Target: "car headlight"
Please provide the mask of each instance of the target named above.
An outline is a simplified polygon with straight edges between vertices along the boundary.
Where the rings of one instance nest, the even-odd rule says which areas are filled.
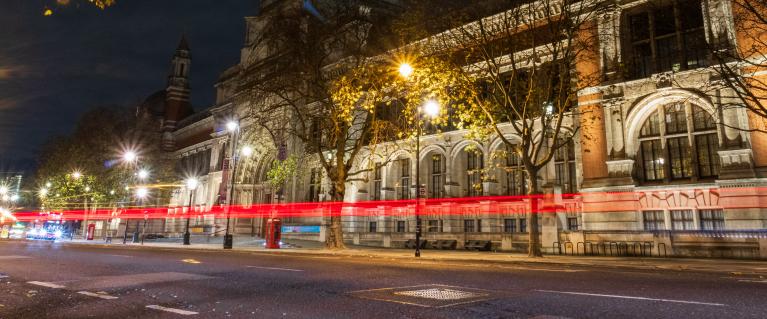
[[[61,238],[63,234],[62,231],[58,230],[54,232],[55,239],[56,238]]]

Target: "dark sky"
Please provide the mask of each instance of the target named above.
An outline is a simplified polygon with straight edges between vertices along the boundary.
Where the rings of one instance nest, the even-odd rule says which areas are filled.
[[[0,0],[0,171],[12,169],[26,169],[36,157],[41,145],[52,136],[69,133],[79,116],[88,109],[100,105],[134,105],[153,92],[164,87],[170,60],[182,34],[186,34],[190,44],[192,57],[191,75],[193,104],[197,110],[210,105],[214,99],[213,85],[220,72],[237,62],[244,32],[244,17],[255,13],[258,1],[250,0],[117,0],[117,5],[102,11],[85,4],[78,6],[74,0],[67,7],[56,7],[56,0]],[[55,13],[48,17],[41,15],[47,4]]]

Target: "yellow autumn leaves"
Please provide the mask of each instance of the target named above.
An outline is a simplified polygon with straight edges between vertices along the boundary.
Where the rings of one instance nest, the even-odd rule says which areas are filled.
[[[116,0],[87,0],[88,3],[102,10],[107,8],[116,4]],[[66,6],[71,4],[72,0],[56,0],[56,4],[59,6]],[[43,16],[52,16],[55,12],[49,7],[45,7],[43,11]]]

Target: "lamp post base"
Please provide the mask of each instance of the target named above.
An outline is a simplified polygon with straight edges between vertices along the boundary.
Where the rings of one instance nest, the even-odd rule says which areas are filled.
[[[183,245],[190,245],[190,234],[188,231],[183,234]]]
[[[228,234],[224,236],[224,240],[223,247],[225,249],[232,249],[233,245],[233,235],[229,234]]]

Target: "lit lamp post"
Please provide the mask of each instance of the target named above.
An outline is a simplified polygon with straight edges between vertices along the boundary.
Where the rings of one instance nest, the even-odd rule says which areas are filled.
[[[232,141],[232,155],[231,160],[232,170],[229,193],[227,199],[227,206],[226,210],[227,212],[225,234],[223,244],[223,249],[232,249],[233,245],[233,236],[229,233],[230,221],[230,214],[232,202],[232,197],[234,193],[234,187],[236,175],[237,163],[237,145],[239,134],[239,126],[237,122],[229,121],[226,125],[228,131],[230,132]]]
[[[137,152],[130,150],[123,152],[122,159],[123,163],[127,165],[132,168],[136,163],[138,159]],[[125,222],[125,226],[123,240],[123,244],[127,243],[127,234],[129,223],[128,219]],[[128,195],[123,199],[127,202],[130,202],[130,196],[128,192],[130,189],[130,187],[126,185],[125,190]],[[133,240],[135,241],[137,232],[134,232]],[[125,178],[130,180],[130,174]],[[119,222],[118,227],[117,232],[119,232]],[[136,226],[138,229],[138,221]]]
[[[136,191],[136,197],[139,201],[140,206],[148,196],[149,194],[149,190],[145,187],[139,187]],[[138,238],[138,234],[139,234],[138,230],[140,221],[137,220],[136,227],[136,232],[134,232],[133,241],[135,243],[139,241]]]
[[[193,203],[194,190],[195,190],[198,184],[198,180],[195,178],[189,178],[186,182],[187,189],[189,190],[189,205],[187,213],[185,232],[183,236],[183,245],[190,245],[190,234],[189,230],[190,222],[190,215],[192,211]]]
[[[438,102],[434,100],[427,100],[415,113],[415,122],[417,130],[416,139],[416,182],[417,186],[416,191],[416,202],[414,211],[416,219],[416,230],[415,257],[420,257],[421,254],[420,249],[422,230],[422,222],[420,214],[420,210],[422,191],[420,168],[420,139],[422,135],[422,129],[421,112],[432,118],[436,117],[440,111],[440,106]],[[413,67],[407,63],[403,63],[399,66],[398,71],[403,78],[408,79],[414,71]]]

